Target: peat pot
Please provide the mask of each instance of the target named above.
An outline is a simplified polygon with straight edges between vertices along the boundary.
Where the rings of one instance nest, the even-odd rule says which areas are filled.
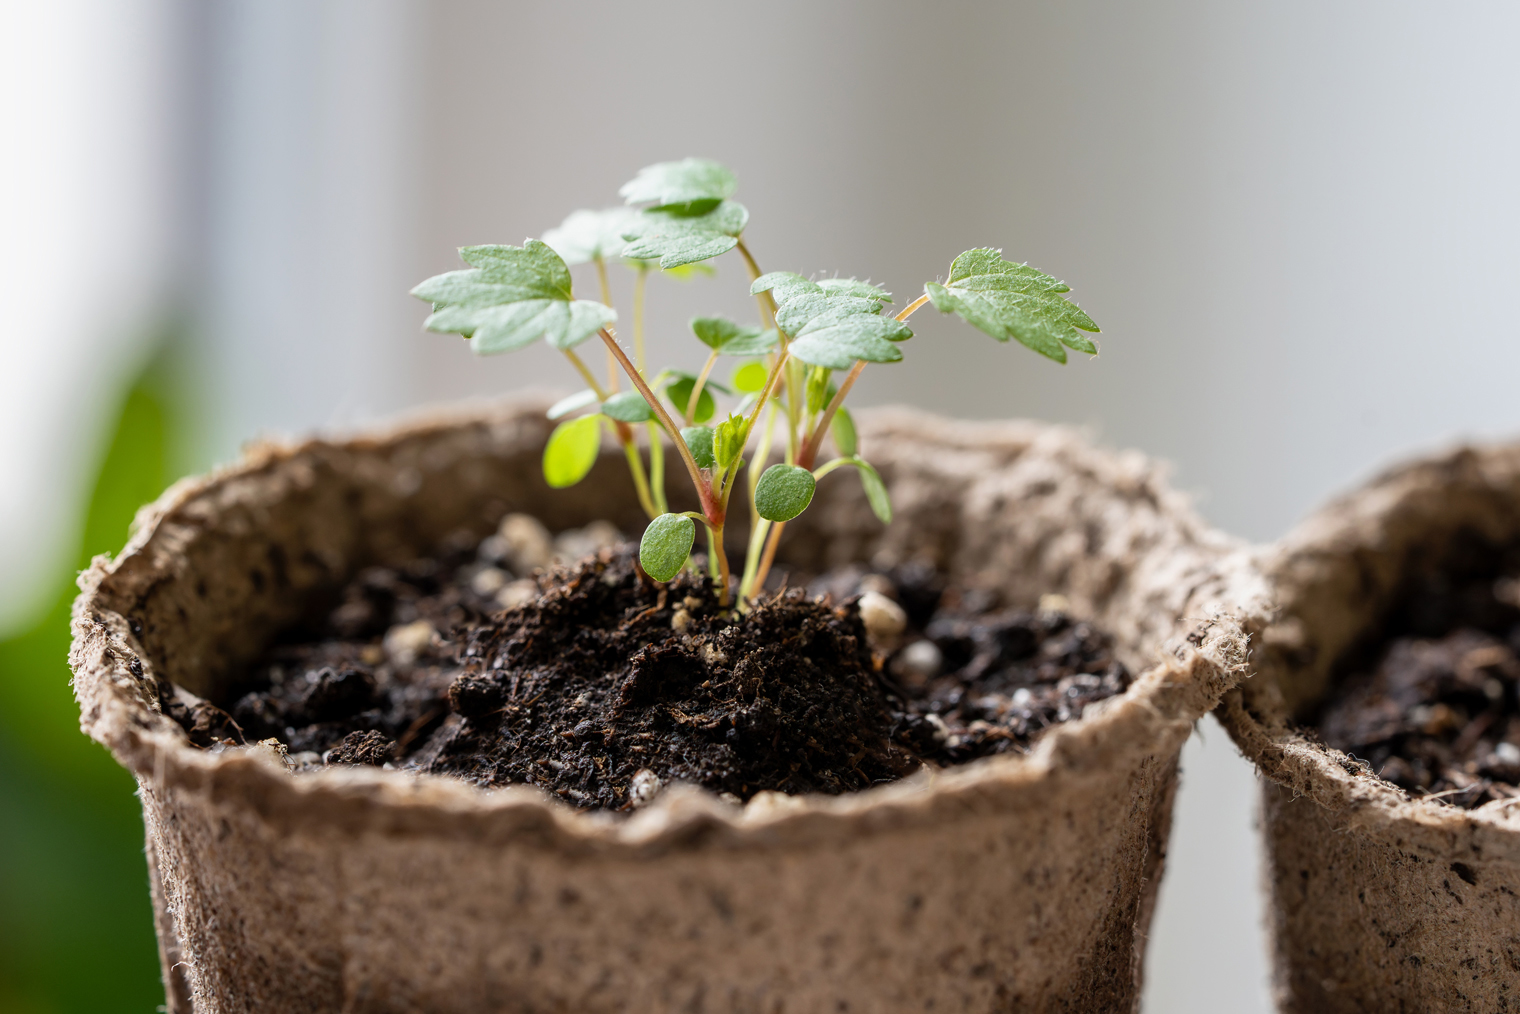
[[[283,629],[366,564],[412,560],[464,529],[484,537],[506,511],[530,511],[557,531],[606,517],[630,532],[643,527],[620,455],[609,450],[581,486],[551,492],[539,477],[544,403],[527,399],[345,440],[256,447],[231,469],[178,484],[141,514],[126,550],[92,563],[75,608],[72,661],[83,726],[139,779],[169,1008],[174,1012],[883,1011],[1132,1011],[1136,1003],[1142,948],[1161,870],[1180,748],[1193,723],[1239,678],[1246,655],[1236,588],[1250,583],[1243,555],[1195,518],[1141,455],[1100,452],[1067,429],[1024,423],[968,424],[905,411],[862,412],[861,442],[891,488],[897,516],[888,528],[875,521],[856,482],[824,481],[810,510],[789,528],[783,556],[828,566],[856,560],[933,562],[964,585],[996,588],[1015,604],[1054,594],[1116,638],[1120,657],[1139,676],[1129,690],[1046,734],[1029,755],[1004,755],[842,797],[762,797],[741,808],[697,788],[673,788],[630,818],[580,813],[525,786],[487,792],[456,781],[363,767],[294,775],[269,748],[196,749],[157,706],[159,679],[211,699]]]
[[[1499,1011],[1520,1009],[1520,808],[1511,800],[1466,810],[1436,798],[1414,796],[1375,776],[1368,765],[1301,732],[1334,686],[1388,638],[1392,618],[1418,606],[1420,590],[1472,579],[1493,580],[1502,550],[1520,545],[1520,446],[1460,450],[1395,469],[1319,511],[1269,552],[1264,567],[1278,611],[1250,624],[1261,633],[1252,661],[1255,675],[1228,696],[1218,715],[1261,775],[1276,992],[1284,1012]]]

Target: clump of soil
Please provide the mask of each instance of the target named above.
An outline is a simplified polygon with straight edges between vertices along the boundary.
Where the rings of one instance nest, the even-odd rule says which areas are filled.
[[[852,567],[776,593],[740,617],[720,608],[709,579],[688,574],[661,586],[638,574],[632,545],[615,545],[607,527],[552,544],[537,522],[517,516],[478,548],[462,545],[401,569],[373,568],[356,577],[320,628],[273,648],[226,710],[166,686],[163,704],[201,746],[277,738],[303,770],[330,764],[372,764],[459,777],[482,786],[533,784],[583,808],[624,809],[643,804],[671,780],[694,782],[739,801],[762,791],[839,794],[902,777],[924,764],[945,765],[1027,748],[1044,728],[1079,716],[1086,705],[1122,692],[1131,680],[1101,634],[1052,607],[1035,612],[1006,609],[990,594],[949,587],[929,568],[910,565],[883,575]],[[542,565],[597,543],[601,548],[572,564]]]
[[[1418,795],[1435,795],[1452,804],[1470,808],[1498,799],[1520,798],[1520,606],[1520,580],[1489,574],[1461,580],[1422,580],[1391,625],[1395,633],[1366,665],[1341,682],[1321,713],[1318,730],[1326,743],[1365,760],[1380,777]]]

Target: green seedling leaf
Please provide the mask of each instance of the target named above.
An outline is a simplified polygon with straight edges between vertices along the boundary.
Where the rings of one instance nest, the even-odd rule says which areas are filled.
[[[731,385],[735,390],[745,393],[758,393],[763,389],[770,373],[762,361],[752,361],[743,364],[736,368],[731,377]]]
[[[655,164],[641,169],[635,177],[620,188],[619,194],[629,204],[652,203],[654,207],[682,207],[697,213],[708,210],[734,194],[738,182],[732,172],[715,161],[699,158],[688,158],[682,160]]]
[[[665,390],[666,396],[677,412],[683,415],[687,408],[696,379],[693,375],[676,371],[668,371],[675,378]],[[711,392],[715,389],[723,393],[729,393],[727,388],[708,379],[699,395],[695,417],[690,420],[694,423],[706,423],[716,412],[716,402]]]
[[[654,518],[646,528],[641,538],[639,553],[640,563],[646,573],[656,581],[669,581],[680,572],[690,554],[695,538],[695,523],[689,516],[667,513]]]
[[[595,463],[600,449],[600,418],[594,414],[559,423],[545,446],[542,462],[543,475],[551,488],[565,488],[575,485],[585,477]]]
[[[644,260],[658,260],[661,269],[670,269],[709,259],[734,248],[748,221],[748,211],[738,202],[724,201],[704,213],[698,214],[687,213],[676,207],[645,209],[623,235],[629,241],[621,256]]]
[[[851,457],[857,455],[858,445],[858,439],[853,419],[847,409],[841,406],[836,412],[831,423],[830,431],[837,449],[842,456]]]
[[[707,426],[692,426],[680,429],[681,435],[699,468],[713,468],[716,464],[714,449],[715,430]]]
[[[779,340],[779,333],[773,329],[763,330],[757,327],[743,327],[725,317],[697,317],[690,322],[694,335],[712,350],[723,355],[750,356],[763,354],[773,349]]]
[[[891,295],[880,287],[867,282],[854,279],[830,278],[820,280],[816,283],[818,287],[831,294],[872,299],[888,304],[893,302]]]
[[[805,388],[807,410],[811,413],[819,413],[826,405],[836,389],[830,382],[831,371],[827,368],[815,367],[808,371]]]
[[[865,494],[873,512],[882,523],[889,524],[892,519],[892,509],[889,494],[878,472],[870,464],[854,455],[853,462],[857,467]]]
[[[831,295],[821,290],[816,293],[800,293],[779,302],[776,318],[777,326],[789,336],[795,336],[810,323],[822,317],[837,319],[851,315],[878,315],[882,306],[879,301],[848,296]]]
[[[833,459],[816,470],[813,474],[815,478],[820,478],[842,467],[851,466],[858,470],[866,497],[875,515],[884,523],[890,523],[892,515],[890,500],[885,486],[875,468],[855,453],[849,456]]]
[[[618,257],[625,244],[623,234],[638,216],[637,211],[626,206],[601,210],[580,210],[573,212],[557,227],[545,231],[542,238],[544,243],[554,249],[568,266]]]
[[[588,388],[562,399],[553,404],[546,413],[546,417],[551,420],[558,419],[564,416],[597,403],[598,399],[596,393]]]
[[[692,263],[661,270],[661,274],[679,281],[688,281],[697,276],[710,277],[716,275],[716,269],[707,263]],[[650,262],[635,262],[639,263],[652,263]]]
[[[728,419],[718,425],[714,430],[713,443],[713,453],[720,471],[727,470],[739,457],[743,448],[741,437],[745,421],[742,415],[731,414]]]
[[[902,353],[893,343],[911,337],[912,332],[902,322],[869,314],[852,313],[835,320],[824,317],[817,318],[801,330],[790,348],[793,357],[803,362],[831,369],[848,369],[857,360],[880,363],[901,361]]]
[[[611,395],[601,406],[601,413],[611,418],[628,423],[638,423],[645,422],[653,418],[653,411],[642,395],[635,391],[626,391]]]
[[[942,312],[954,313],[1001,342],[1013,338],[1032,350],[1063,364],[1067,360],[1063,345],[1079,352],[1096,355],[1097,347],[1079,331],[1098,332],[1099,328],[1085,312],[1061,295],[1071,290],[1063,283],[1028,266],[1005,261],[999,249],[979,248],[964,252],[954,260],[946,284],[926,283],[925,290],[934,306]]]
[[[468,336],[473,351],[482,355],[511,351],[527,346],[542,337],[558,348],[572,348],[618,318],[614,310],[598,302],[573,299],[569,269],[557,253],[540,240],[528,239],[523,247],[485,246],[461,248],[460,255],[471,268],[432,277],[411,290],[414,296],[434,304],[434,311],[423,324],[430,331]]]
[[[769,291],[778,304],[797,295],[818,293],[823,291],[821,286],[795,272],[778,271],[765,274],[753,281],[750,289],[752,296]]]
[[[816,487],[816,481],[811,472],[800,467],[778,463],[769,467],[761,476],[756,487],[754,501],[757,513],[764,519],[774,522],[787,522],[800,515],[810,503]]]

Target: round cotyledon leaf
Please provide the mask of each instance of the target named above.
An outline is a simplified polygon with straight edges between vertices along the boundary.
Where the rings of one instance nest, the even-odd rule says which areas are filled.
[[[769,467],[761,476],[756,486],[754,501],[756,510],[760,517],[773,522],[787,522],[800,515],[810,503],[816,487],[816,481],[811,472],[800,467],[778,463]]]
[[[543,475],[549,486],[558,489],[575,485],[583,479],[595,463],[600,449],[600,416],[590,415],[560,423],[552,433],[545,447],[542,462]]]
[[[639,551],[640,564],[650,577],[658,581],[669,581],[678,574],[688,558],[695,539],[695,524],[691,517],[667,513],[654,518],[646,528],[641,539]]]

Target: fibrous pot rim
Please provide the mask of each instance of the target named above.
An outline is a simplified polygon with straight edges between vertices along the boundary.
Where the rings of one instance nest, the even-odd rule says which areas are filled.
[[[1255,551],[1269,591],[1245,624],[1255,646],[1252,679],[1227,693],[1217,713],[1237,745],[1264,777],[1338,814],[1351,826],[1415,847],[1442,853],[1461,841],[1491,859],[1520,863],[1520,800],[1496,800],[1471,810],[1412,794],[1378,777],[1365,762],[1327,745],[1293,721],[1293,696],[1330,679],[1344,651],[1355,645],[1396,591],[1402,572],[1398,556],[1417,547],[1423,532],[1448,531],[1457,527],[1496,528],[1510,537],[1520,536],[1520,517],[1508,532],[1503,514],[1520,515],[1520,444],[1463,444],[1386,470],[1356,490],[1332,500],[1277,543]],[[1363,619],[1362,630],[1334,631],[1341,616],[1325,604],[1355,612]]]
[[[234,464],[202,477],[181,480],[139,513],[129,545],[115,558],[98,557],[80,577],[81,594],[75,602],[71,661],[83,728],[146,784],[204,794],[227,807],[253,811],[274,829],[535,840],[562,850],[636,853],[680,847],[768,848],[783,843],[819,843],[887,828],[972,816],[990,806],[1038,805],[1061,780],[1103,777],[1118,764],[1137,761],[1136,750],[1167,760],[1199,719],[1246,670],[1245,602],[1260,598],[1260,584],[1243,547],[1208,528],[1159,479],[1154,465],[1142,471],[1175,531],[1168,550],[1189,556],[1178,572],[1197,575],[1181,617],[1169,618],[1173,633],[1125,694],[1089,708],[1083,717],[1047,731],[1028,755],[995,757],[839,797],[762,794],[743,808],[725,803],[708,791],[678,785],[629,818],[579,811],[528,786],[483,790],[451,778],[361,767],[293,775],[273,749],[254,747],[208,751],[192,746],[179,726],[159,712],[141,675],[152,668],[126,618],[103,603],[102,589],[130,558],[173,536],[173,521],[212,500],[230,481],[286,468],[312,448],[371,449],[541,408],[540,398],[428,413],[362,436],[254,445]],[[901,409],[863,411],[861,426],[905,424],[930,439],[1056,441],[1086,461],[1111,470],[1120,457],[1092,447],[1070,428],[1023,422],[964,423]],[[1133,454],[1126,457],[1126,474],[1135,473]]]

